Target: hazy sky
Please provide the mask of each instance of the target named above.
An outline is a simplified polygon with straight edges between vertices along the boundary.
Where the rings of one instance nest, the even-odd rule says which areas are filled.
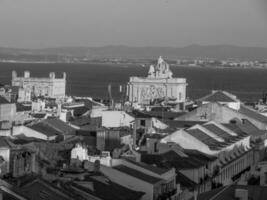
[[[267,0],[0,0],[0,46],[26,48],[37,48],[67,46],[93,46],[116,45],[145,46],[167,46],[180,47],[192,44],[200,44],[204,45],[217,44],[230,44],[244,46],[258,46],[267,47]]]

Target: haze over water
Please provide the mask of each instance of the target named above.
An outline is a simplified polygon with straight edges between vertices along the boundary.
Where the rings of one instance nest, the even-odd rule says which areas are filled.
[[[127,84],[130,76],[147,76],[148,67],[142,67],[131,65],[127,65],[95,64],[52,64],[0,63],[0,83],[5,84],[11,84],[11,74],[12,70],[16,70],[19,76],[22,76],[24,70],[28,70],[31,72],[31,76],[42,77],[48,77],[49,72],[55,71],[59,77],[64,70],[67,74],[67,95],[88,96],[106,98],[108,97],[107,91],[107,87],[109,83],[112,85],[112,94],[116,99],[120,99],[119,85]],[[220,89],[228,91],[236,95],[243,101],[256,101],[262,96],[262,92],[267,90],[267,70],[261,69],[214,68],[171,67],[175,77],[183,77],[187,78],[188,85],[187,90],[187,96],[193,99],[201,97],[209,93],[214,89]]]

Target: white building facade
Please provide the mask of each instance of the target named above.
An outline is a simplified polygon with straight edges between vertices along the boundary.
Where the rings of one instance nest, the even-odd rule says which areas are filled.
[[[56,78],[55,74],[54,72],[50,72],[49,77],[42,78],[30,77],[30,72],[28,71],[24,71],[24,76],[22,77],[18,77],[16,71],[12,71],[12,86],[17,86],[21,88],[24,88],[27,92],[27,90],[31,91],[31,96],[43,96],[47,97],[60,99],[65,97],[66,87],[66,73],[64,72],[62,78]],[[26,98],[20,97],[18,98],[20,99],[24,99]],[[25,94],[23,93],[19,93],[20,95]]]
[[[127,87],[127,95],[131,103],[137,103],[143,105],[149,105],[153,100],[160,99],[171,99],[180,106],[178,107],[182,110],[184,109],[184,105],[186,98],[186,88],[187,84],[185,78],[172,78],[173,73],[172,73],[168,64],[159,56],[158,62],[156,66],[151,65],[147,77],[131,77]]]

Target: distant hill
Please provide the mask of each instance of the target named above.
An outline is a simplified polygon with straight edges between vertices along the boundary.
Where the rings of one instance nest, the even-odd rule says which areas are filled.
[[[59,56],[65,56],[83,58],[85,57],[89,59],[110,58],[135,59],[147,59],[156,58],[160,55],[170,59],[193,58],[199,58],[197,57],[206,58],[215,58],[217,59],[234,58],[245,60],[267,60],[267,48],[257,47],[244,47],[228,45],[212,45],[208,46],[196,45],[191,45],[186,47],[181,48],[165,47],[140,47],[118,46],[90,47],[63,47],[57,48],[35,49],[26,49],[4,48],[0,48],[0,58],[4,58],[9,57],[13,58],[20,57],[41,58],[45,57],[49,59],[50,58],[55,58]]]

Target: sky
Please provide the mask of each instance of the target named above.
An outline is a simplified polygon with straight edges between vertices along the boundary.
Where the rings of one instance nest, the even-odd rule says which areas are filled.
[[[182,47],[194,44],[207,45],[231,45],[267,47],[267,0],[0,0],[0,46],[5,47],[28,48],[40,48],[70,46],[86,46],[90,47],[112,45],[145,46],[159,46]]]

